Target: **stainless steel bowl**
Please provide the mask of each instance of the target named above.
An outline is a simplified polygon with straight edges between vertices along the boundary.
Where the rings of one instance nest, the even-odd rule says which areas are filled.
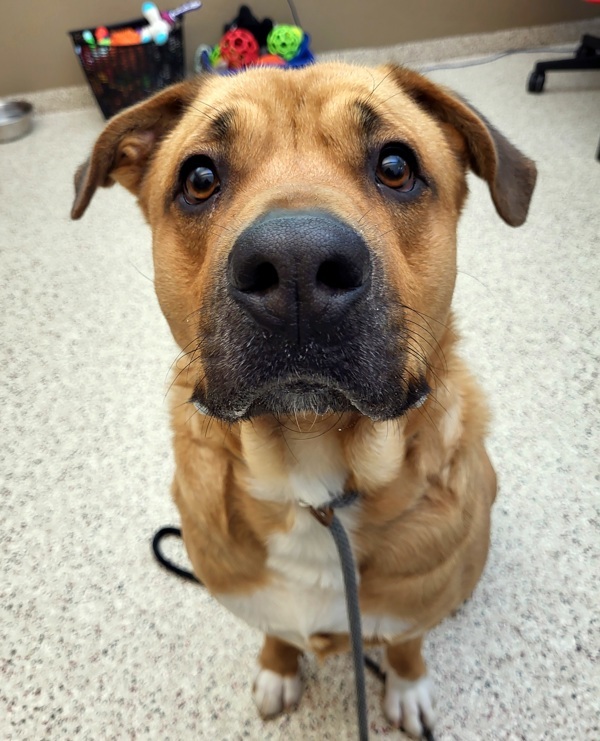
[[[17,101],[0,102],[0,142],[8,142],[23,137],[31,131],[33,122],[33,108],[31,104],[26,101],[21,100]]]

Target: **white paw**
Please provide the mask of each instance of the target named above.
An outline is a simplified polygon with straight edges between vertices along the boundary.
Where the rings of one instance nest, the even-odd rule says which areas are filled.
[[[262,717],[267,718],[278,714],[284,710],[292,709],[299,701],[302,693],[302,684],[299,672],[293,676],[284,676],[267,669],[260,669],[253,686],[253,699]]]
[[[432,729],[435,722],[433,683],[427,675],[415,681],[402,679],[394,670],[387,667],[384,703],[384,711],[390,723],[396,727],[402,728],[410,735],[420,738],[426,729]]]

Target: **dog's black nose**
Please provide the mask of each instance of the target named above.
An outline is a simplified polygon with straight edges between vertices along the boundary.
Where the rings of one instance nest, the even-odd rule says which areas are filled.
[[[295,341],[303,341],[326,332],[328,328],[342,321],[350,308],[366,293],[371,278],[371,264],[369,251],[361,236],[341,220],[324,212],[282,210],[271,212],[257,220],[238,237],[229,256],[228,275],[230,293],[235,300],[259,325],[287,335]]]

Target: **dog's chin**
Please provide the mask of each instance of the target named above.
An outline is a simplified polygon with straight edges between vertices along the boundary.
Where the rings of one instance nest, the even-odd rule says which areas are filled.
[[[334,414],[356,413],[376,421],[390,420],[400,417],[411,408],[422,405],[426,399],[430,389],[424,381],[417,387],[390,395],[385,404],[365,398],[358,393],[319,381],[294,379],[269,385],[242,399],[232,400],[228,403],[220,404],[197,388],[191,401],[201,413],[229,422],[247,421],[261,416],[270,415],[280,418],[307,415],[322,417]]]
[[[267,414],[279,417],[291,415],[308,414],[319,416],[337,413],[354,412],[359,411],[346,395],[340,390],[317,384],[303,381],[299,382],[289,382],[269,389],[255,398],[248,408],[243,418],[248,419]]]

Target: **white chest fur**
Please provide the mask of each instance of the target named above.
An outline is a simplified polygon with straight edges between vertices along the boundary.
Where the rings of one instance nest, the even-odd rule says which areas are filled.
[[[288,532],[272,535],[267,542],[268,566],[272,576],[270,586],[245,595],[216,595],[220,602],[232,612],[252,626],[304,649],[308,648],[309,637],[316,633],[348,633],[348,625],[343,580],[338,553],[331,533],[305,509],[298,507],[294,525]],[[270,476],[252,476],[248,483],[253,496],[264,499],[303,502],[318,506],[341,492],[348,474],[340,446],[335,438],[326,437],[290,441],[290,454],[295,462],[284,471],[268,468]],[[405,632],[411,626],[408,622],[392,616],[363,615],[363,637],[390,640]],[[351,540],[360,507],[358,503],[346,509],[340,509],[337,513]]]

